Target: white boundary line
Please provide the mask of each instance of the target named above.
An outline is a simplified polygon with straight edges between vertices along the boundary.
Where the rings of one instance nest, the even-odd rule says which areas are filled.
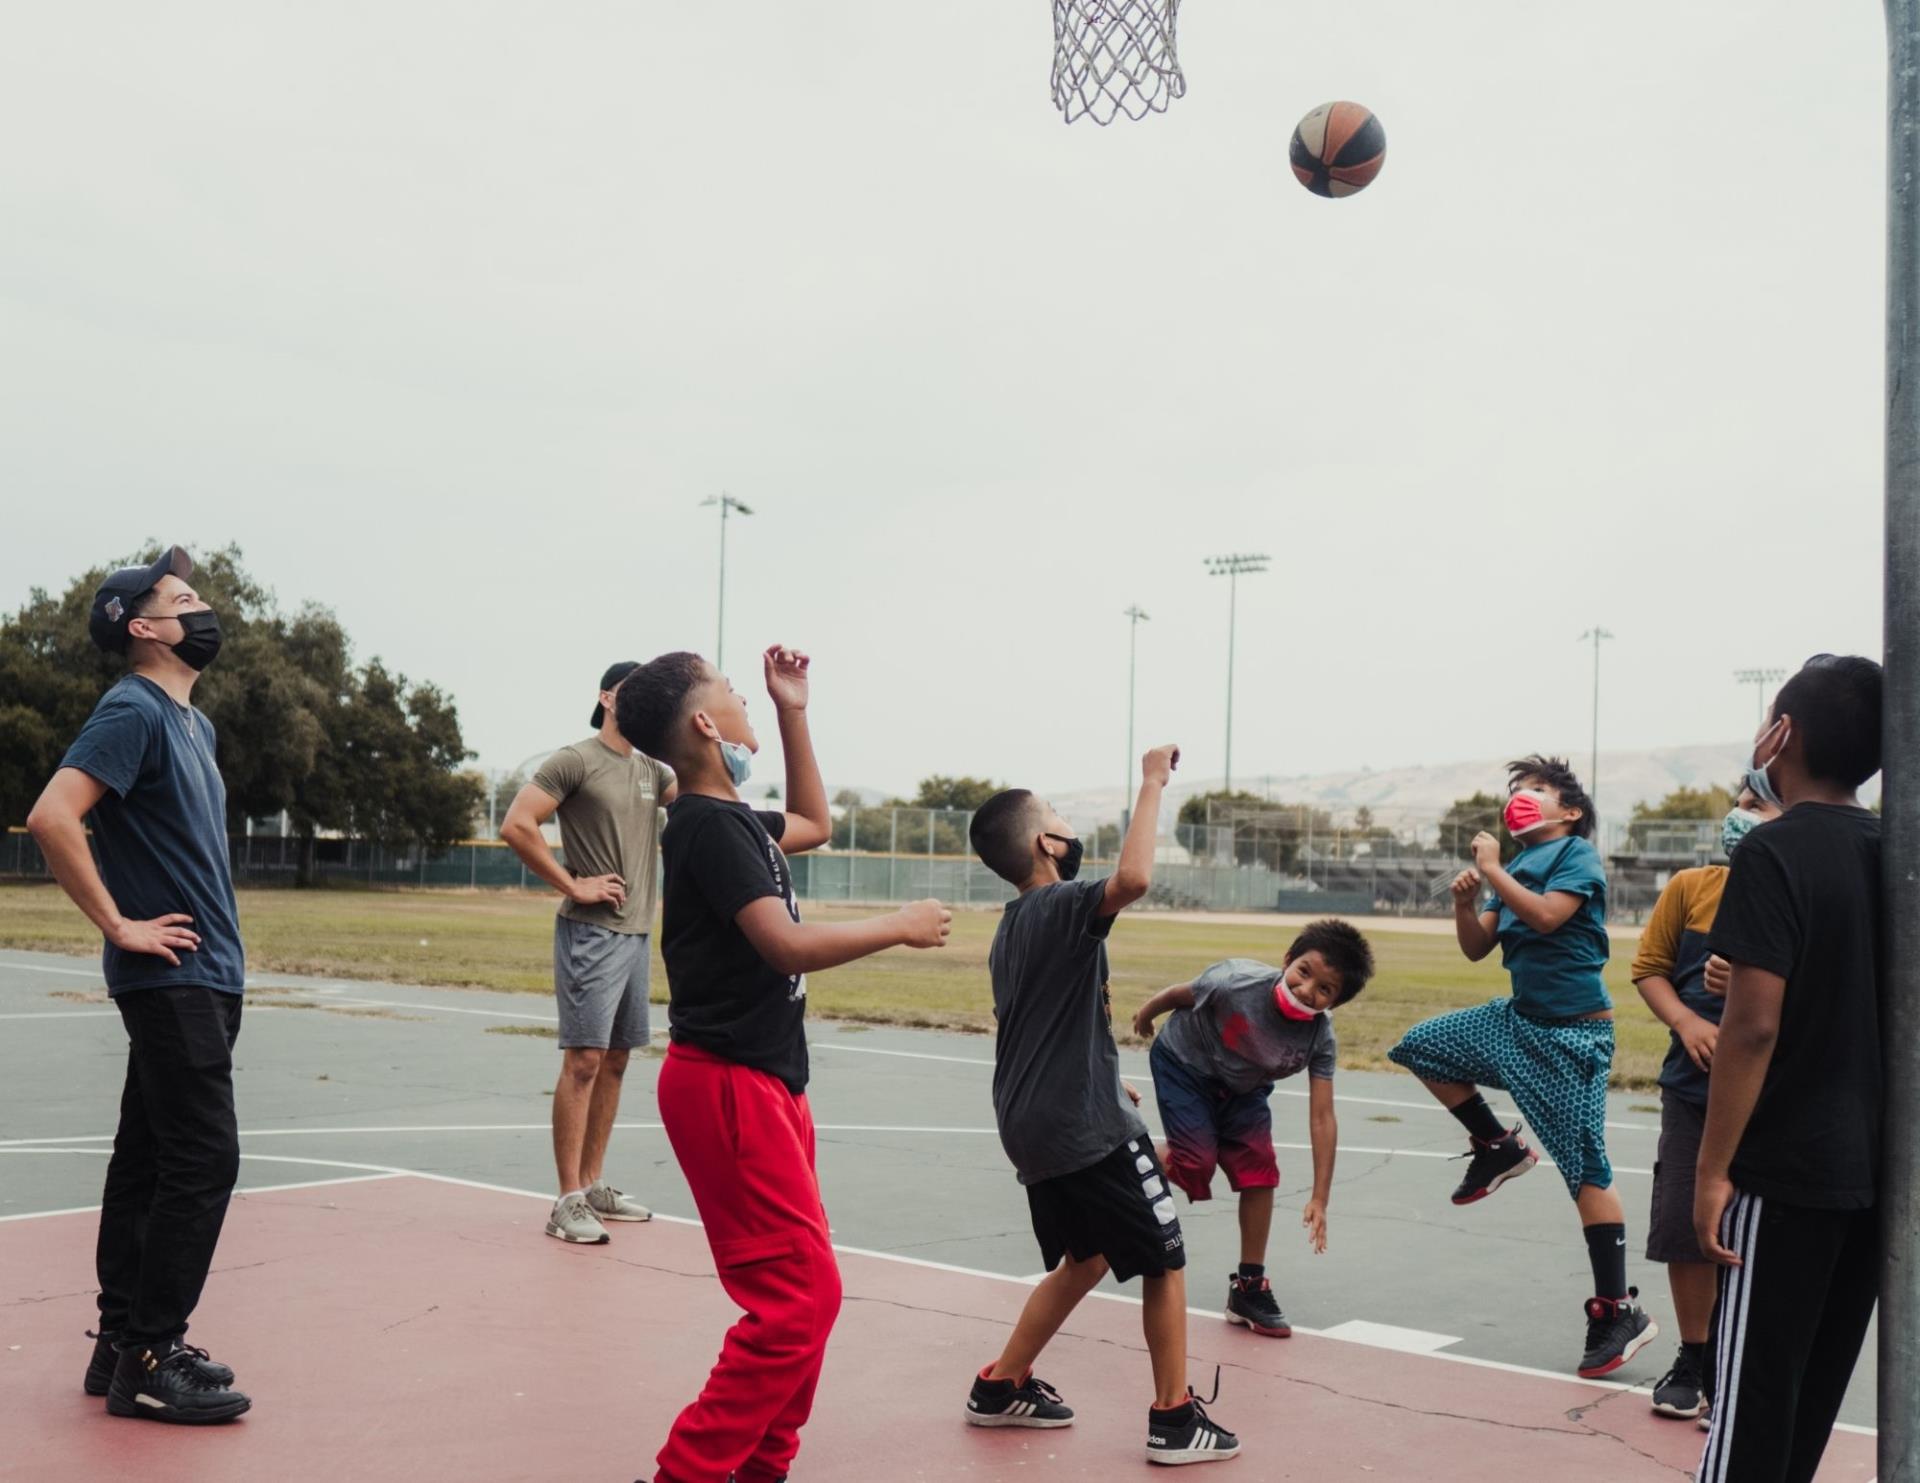
[[[401,1176],[550,1203],[553,1197],[546,1193],[401,1167],[242,1153],[243,1160],[355,1169],[377,1179]],[[1557,1372],[1471,1356],[1440,1352],[1424,1356],[1433,1360],[1549,1380],[1612,1393],[1649,1393],[1647,1387],[1602,1380],[1587,1380]],[[1003,1273],[834,1243],[836,1253],[1025,1287],[1032,1281]],[[266,1187],[237,1194],[370,1181],[359,1179],[309,1181],[304,1185]],[[1141,1300],[1126,1294],[1095,1290],[1090,1296],[1139,1308]],[[1294,1333],[1338,1343],[1361,1343],[1319,1330],[1296,1326]],[[98,1206],[76,1210],[37,1212],[3,1219],[18,1220],[65,1214],[92,1213]],[[696,1219],[654,1213],[658,1222],[698,1228],[703,1224]],[[1877,1430],[1837,1422],[1835,1430],[1876,1437]],[[1188,1316],[1216,1318],[1213,1310],[1188,1307]],[[89,1154],[97,1150],[64,1150]]]
[[[392,1171],[235,1189],[234,1198],[296,1190],[383,1181],[405,1176],[401,1171]],[[60,1216],[98,1213],[101,1208],[98,1204],[88,1206],[0,1215],[0,1224]]]

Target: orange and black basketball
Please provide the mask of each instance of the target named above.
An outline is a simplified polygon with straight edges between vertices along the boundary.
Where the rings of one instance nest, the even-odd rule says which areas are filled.
[[[1325,197],[1348,197],[1369,185],[1382,168],[1386,146],[1383,127],[1370,110],[1361,104],[1342,101],[1316,107],[1299,122],[1291,141],[1290,162],[1295,175],[1308,190]]]

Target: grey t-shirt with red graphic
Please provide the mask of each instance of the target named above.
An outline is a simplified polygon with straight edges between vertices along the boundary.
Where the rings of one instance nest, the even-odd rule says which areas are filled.
[[[1308,1020],[1291,1020],[1276,1007],[1274,992],[1284,970],[1258,960],[1235,958],[1211,965],[1193,981],[1194,1007],[1175,1011],[1158,1031],[1162,1047],[1188,1069],[1234,1093],[1248,1092],[1306,1070],[1316,1079],[1333,1079],[1337,1064],[1337,1042],[1329,1015],[1319,1014]]]

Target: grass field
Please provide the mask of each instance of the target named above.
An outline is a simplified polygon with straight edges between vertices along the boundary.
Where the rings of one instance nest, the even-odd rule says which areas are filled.
[[[551,895],[515,892],[243,890],[238,894],[250,965],[255,970],[544,993],[551,991]],[[961,912],[949,948],[937,953],[900,950],[809,978],[809,1003],[815,1015],[879,1023],[990,1031],[993,1023],[985,959],[998,913]],[[1442,1010],[1477,1003],[1507,991],[1497,960],[1467,964],[1448,935],[1369,929],[1380,971],[1361,998],[1336,1013],[1343,1065],[1370,1069],[1385,1066],[1385,1052],[1409,1024]],[[1280,959],[1290,939],[1288,930],[1225,917],[1219,923],[1176,920],[1143,913],[1122,920],[1111,941],[1115,1022],[1124,1039],[1138,1003],[1158,987],[1186,980],[1209,963],[1231,955]],[[0,885],[0,946],[92,955],[98,951],[98,935],[53,885]],[[1615,1084],[1651,1086],[1666,1048],[1667,1033],[1643,1006],[1626,975],[1631,943],[1618,943],[1606,977],[1619,1012]],[[810,919],[828,920],[862,914],[842,908],[811,906]],[[655,962],[655,998],[665,1000],[665,975]]]

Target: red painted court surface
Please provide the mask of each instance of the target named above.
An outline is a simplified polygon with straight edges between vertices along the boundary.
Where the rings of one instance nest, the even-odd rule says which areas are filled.
[[[622,1480],[651,1477],[652,1458],[675,1411],[696,1391],[735,1312],[716,1283],[700,1229],[678,1221],[617,1228],[608,1247],[569,1247],[543,1237],[546,1198],[406,1175],[259,1192],[236,1199],[196,1328],[257,1399],[253,1413],[230,1427],[194,1430],[111,1418],[79,1389],[93,1312],[92,1212],[0,1222],[0,1289],[5,1290],[0,1475],[13,1483],[334,1480]],[[1702,1436],[1691,1424],[1654,1421],[1642,1394],[1328,1338],[1260,1339],[1199,1313],[1190,1328],[1195,1377],[1224,1366],[1218,1416],[1241,1433],[1247,1451],[1222,1477],[1329,1480],[1530,1478],[1569,1483],[1680,1480],[1696,1465]],[[1148,1370],[1134,1304],[1089,1299],[1048,1353],[1042,1371],[1079,1411],[1074,1428],[1052,1432],[974,1431],[960,1420],[969,1375],[995,1354],[1028,1289],[1012,1279],[851,1252],[842,1255],[847,1297],[794,1483],[1095,1480],[1159,1476],[1141,1459]],[[1874,1475],[1871,1438],[1836,1434],[1821,1479],[1866,1481]]]

